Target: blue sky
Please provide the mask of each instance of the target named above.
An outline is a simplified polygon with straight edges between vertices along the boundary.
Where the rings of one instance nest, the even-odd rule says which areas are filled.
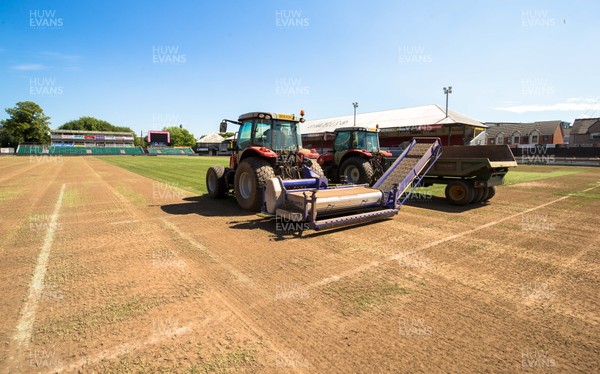
[[[600,115],[600,77],[598,73],[600,24],[600,2],[594,1],[351,1],[210,1],[188,0],[156,1],[1,1],[0,6],[0,102],[3,108],[13,107],[17,101],[35,100],[51,118],[53,128],[81,116],[93,116],[140,132],[181,123],[197,136],[218,130],[219,120],[255,110],[295,113],[304,108],[307,120],[351,114],[353,101],[359,102],[358,113],[431,104],[445,105],[444,86],[453,85],[449,108],[483,121],[525,121],[558,119],[571,122],[576,118]]]

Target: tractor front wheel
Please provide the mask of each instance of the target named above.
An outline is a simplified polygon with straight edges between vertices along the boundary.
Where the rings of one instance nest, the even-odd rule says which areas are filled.
[[[360,157],[350,157],[341,164],[340,171],[340,179],[346,179],[347,183],[358,184],[371,183],[373,176],[373,170],[371,165],[368,160],[364,159]]]
[[[234,182],[234,188],[237,202],[241,208],[254,211],[260,211],[262,200],[263,187],[268,179],[275,177],[273,167],[264,159],[256,157],[251,157],[242,161],[236,170]]]
[[[213,166],[208,169],[206,176],[206,184],[209,196],[212,198],[221,198],[227,195],[227,184],[225,174],[225,168],[222,166]]]

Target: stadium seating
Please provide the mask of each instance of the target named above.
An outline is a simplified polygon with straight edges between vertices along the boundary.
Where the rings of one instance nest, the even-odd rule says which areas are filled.
[[[26,145],[19,145],[17,150],[17,154],[35,155],[44,153],[43,152],[43,146],[39,145],[30,145],[24,144]]]
[[[40,154],[61,155],[144,155],[145,153],[142,147],[84,147],[62,146],[47,146],[27,144],[21,144],[17,150],[17,154],[24,155],[36,155]],[[194,156],[195,152],[190,147],[147,147],[148,154],[153,155],[181,155]]]
[[[49,153],[55,155],[143,155],[144,153],[142,147],[63,147],[60,146],[56,147],[49,147]]]
[[[195,155],[194,151],[190,148],[189,147],[185,148],[160,147],[148,147],[147,150],[148,150],[148,154],[153,155]]]

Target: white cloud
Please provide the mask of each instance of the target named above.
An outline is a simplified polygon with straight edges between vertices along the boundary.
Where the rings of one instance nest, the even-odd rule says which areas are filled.
[[[600,98],[570,98],[563,102],[551,104],[518,105],[508,106],[495,108],[493,109],[517,113],[539,112],[554,111],[596,111],[600,110]]]
[[[14,66],[13,65],[13,69],[17,70],[26,71],[32,71],[43,70],[47,68],[45,65],[39,64],[22,64]]]
[[[66,54],[59,52],[50,51],[46,51],[40,53],[42,56],[51,58],[65,61],[72,62],[79,60],[80,60],[81,56],[77,55],[72,55]]]

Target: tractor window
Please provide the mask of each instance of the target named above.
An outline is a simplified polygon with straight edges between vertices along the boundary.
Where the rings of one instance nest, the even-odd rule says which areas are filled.
[[[379,152],[379,146],[377,134],[376,132],[357,132],[355,133],[357,140],[357,145],[354,147],[370,152]]]
[[[363,148],[369,152],[376,153],[380,151],[379,147],[378,134],[375,132],[369,132],[365,134],[365,148]]]
[[[301,140],[300,136],[299,129],[296,123],[291,122],[274,121],[273,132],[273,148],[279,150],[294,151],[298,151],[298,145],[301,144]]]
[[[250,146],[251,142],[252,122],[250,121],[246,121],[248,122],[244,122],[240,128],[239,133],[238,145],[240,149],[246,148],[246,147]]]
[[[266,120],[258,119],[256,121],[256,125],[254,135],[254,145],[270,147],[271,141],[270,121]]]
[[[349,132],[338,132],[336,136],[334,147],[335,151],[345,151],[349,149],[349,142],[351,138],[351,133]]]

